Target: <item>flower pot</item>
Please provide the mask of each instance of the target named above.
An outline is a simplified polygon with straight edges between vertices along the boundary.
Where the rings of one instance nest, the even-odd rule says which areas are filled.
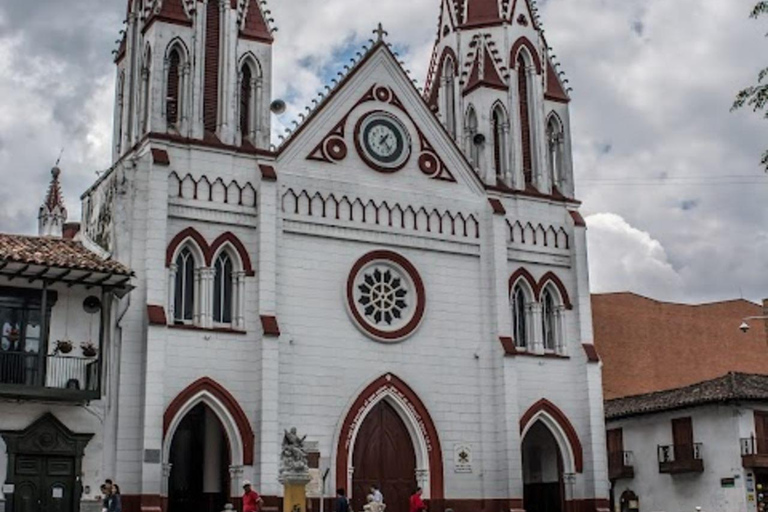
[[[66,354],[70,353],[73,349],[73,345],[71,341],[67,340],[60,340],[56,342],[56,352],[59,353]]]

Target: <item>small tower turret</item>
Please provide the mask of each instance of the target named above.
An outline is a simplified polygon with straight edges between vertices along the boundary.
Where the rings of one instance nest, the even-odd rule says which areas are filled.
[[[38,236],[45,236],[62,237],[64,224],[67,218],[67,211],[64,205],[59,178],[61,172],[58,167],[54,167],[51,172],[52,178],[44,201],[39,210],[38,222]]]

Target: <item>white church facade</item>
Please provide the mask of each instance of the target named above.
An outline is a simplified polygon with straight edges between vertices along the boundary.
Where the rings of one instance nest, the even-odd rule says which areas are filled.
[[[575,198],[567,94],[553,63],[537,17],[528,0],[443,0],[436,43],[425,92],[418,91],[379,31],[344,76],[323,93],[297,128],[276,147],[270,145],[273,35],[264,6],[255,0],[131,0],[125,37],[117,54],[114,163],[83,196],[83,221],[79,236],[135,272],[134,291],[122,301],[111,340],[119,349],[118,388],[107,400],[116,412],[102,426],[112,432],[94,474],[120,482],[125,512],[213,512],[242,495],[242,481],[251,480],[269,507],[279,506],[282,489],[277,477],[283,431],[293,426],[308,437],[316,475],[327,474],[326,497],[339,487],[347,489],[358,511],[371,484],[380,484],[390,511],[405,512],[412,489],[421,485],[432,512],[529,511],[589,512],[608,509],[608,483],[600,365],[593,346],[585,226]],[[310,494],[319,499],[321,483],[314,482]]]

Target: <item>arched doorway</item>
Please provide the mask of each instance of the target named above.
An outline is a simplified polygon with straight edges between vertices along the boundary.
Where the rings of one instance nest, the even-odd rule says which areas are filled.
[[[524,437],[522,445],[523,478],[524,488],[524,509],[528,512],[564,512],[563,458],[556,440],[549,428],[541,421],[536,421],[528,430]]]
[[[367,415],[357,434],[353,451],[352,504],[355,511],[362,510],[372,485],[378,484],[384,497],[388,512],[408,512],[409,498],[416,486],[416,454],[408,429],[394,408],[385,400],[380,400]]]
[[[199,403],[186,414],[176,429],[171,443],[169,461],[171,467],[168,484],[168,512],[219,512],[228,501],[229,487],[229,472],[230,460],[227,435],[215,412],[204,403]]]

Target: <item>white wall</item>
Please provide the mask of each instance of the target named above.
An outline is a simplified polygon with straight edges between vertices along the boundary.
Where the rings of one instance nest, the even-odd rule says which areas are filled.
[[[748,437],[750,432],[742,433],[744,423],[754,425],[751,409],[743,407],[722,405],[701,407],[666,413],[648,415],[608,422],[607,429],[623,428],[624,450],[634,452],[635,478],[630,480],[619,480],[614,489],[617,502],[623,492],[629,488],[638,495],[642,512],[682,512],[693,511],[699,505],[704,512],[734,512],[747,510],[745,482],[745,471],[742,467],[739,441],[740,437]],[[693,419],[694,442],[701,443],[704,472],[676,475],[660,474],[656,446],[673,444],[671,419],[689,416]],[[725,478],[735,478],[735,488],[722,488],[720,480]]]

